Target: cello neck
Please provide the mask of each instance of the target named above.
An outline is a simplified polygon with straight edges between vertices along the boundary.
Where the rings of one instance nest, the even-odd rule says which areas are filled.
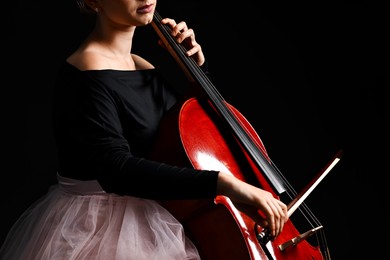
[[[183,71],[190,82],[200,87],[200,88],[206,96],[209,102],[215,110],[227,125],[251,158],[267,179],[275,191],[280,194],[286,191],[285,185],[280,175],[268,157],[264,156],[264,152],[245,129],[242,124],[237,118],[228,106],[221,94],[217,90],[207,76],[192,58],[186,55],[186,49],[181,45],[177,43],[170,33],[171,29],[170,27],[161,23],[162,18],[157,11],[155,11],[152,26],[170,53]]]

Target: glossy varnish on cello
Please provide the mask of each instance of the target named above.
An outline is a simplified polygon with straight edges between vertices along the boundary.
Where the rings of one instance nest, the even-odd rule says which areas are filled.
[[[183,166],[189,166],[199,169],[223,170],[246,182],[270,191],[277,198],[286,197],[289,201],[283,201],[289,205],[289,214],[296,210],[300,215],[300,222],[307,226],[298,231],[291,218],[286,223],[282,232],[274,241],[270,241],[266,230],[235,208],[228,198],[219,195],[215,200],[176,201],[160,201],[184,226],[188,235],[198,248],[202,258],[206,260],[228,259],[330,259],[323,227],[303,201],[308,192],[296,199],[298,195],[270,159],[261,139],[251,125],[240,112],[224,100],[207,77],[193,60],[185,55],[185,49],[176,43],[170,35],[170,28],[160,23],[161,19],[156,10],[152,26],[180,66],[195,89],[197,94],[184,101],[177,109],[172,111],[162,122],[158,140],[150,157]]]

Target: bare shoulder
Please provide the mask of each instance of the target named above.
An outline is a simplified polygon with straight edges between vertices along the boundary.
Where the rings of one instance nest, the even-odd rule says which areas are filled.
[[[82,51],[77,51],[71,55],[67,58],[67,62],[68,62],[80,70],[84,71],[87,70],[117,69],[120,70],[134,70],[153,69],[154,67],[151,63],[146,60],[138,55],[134,54],[130,54],[132,62],[122,62],[115,58],[105,55],[100,52],[84,50]]]
[[[131,54],[135,64],[137,70],[148,69],[153,69],[154,67],[151,63],[143,58],[136,54]]]
[[[84,71],[85,70],[96,70],[103,69],[107,68],[107,63],[105,59],[102,59],[101,55],[97,55],[95,52],[89,51],[77,51],[71,55],[67,58],[67,62],[71,64],[80,70]]]

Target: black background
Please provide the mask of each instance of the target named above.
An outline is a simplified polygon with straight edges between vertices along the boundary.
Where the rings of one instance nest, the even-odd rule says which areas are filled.
[[[233,3],[202,1],[161,1],[157,4],[160,15],[186,21],[195,32],[209,62],[214,84],[223,97],[246,117],[260,136],[271,158],[297,191],[303,188],[341,148],[345,156],[305,201],[324,226],[332,259],[360,258],[383,259],[386,255],[388,224],[385,212],[388,205],[387,163],[389,155],[388,149],[389,117],[388,91],[389,83],[389,15],[384,6],[367,1],[337,1],[322,3],[307,1],[298,3],[284,2],[263,3],[239,2]],[[81,16],[74,1],[55,2],[45,1],[17,1],[2,11],[2,68],[1,109],[2,133],[2,194],[2,223],[0,232],[2,241],[11,225],[26,207],[46,192],[49,186],[55,182],[56,164],[55,148],[51,132],[51,87],[58,64],[80,41],[91,25],[90,21]],[[168,55],[156,46],[156,36],[150,27],[137,29],[134,51],[148,58],[164,71],[169,79],[180,87],[184,79]]]

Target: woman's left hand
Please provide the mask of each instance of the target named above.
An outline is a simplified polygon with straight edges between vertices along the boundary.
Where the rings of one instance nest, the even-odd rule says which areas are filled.
[[[200,66],[205,62],[205,58],[200,44],[197,43],[193,29],[188,28],[187,24],[183,21],[176,24],[175,19],[165,18],[161,20],[162,24],[168,24],[172,29],[171,35],[176,39],[177,43],[181,44],[185,47],[187,55],[192,57],[196,63]]]

